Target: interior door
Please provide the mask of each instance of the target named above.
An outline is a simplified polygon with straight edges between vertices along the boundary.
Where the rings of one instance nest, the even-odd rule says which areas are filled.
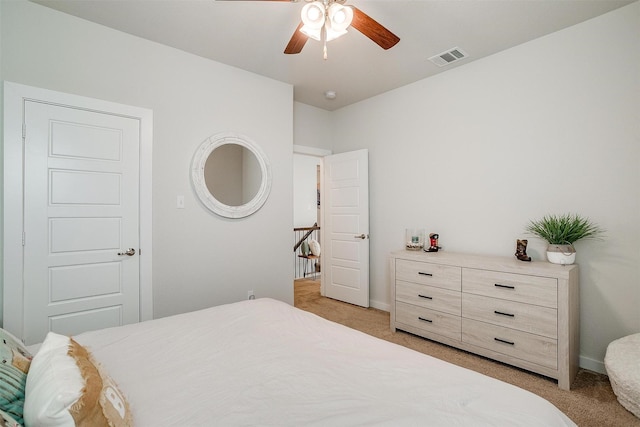
[[[325,240],[322,251],[323,263],[323,279],[325,296],[364,307],[369,307],[369,206],[368,183],[368,151],[365,149],[356,151],[332,155],[324,157],[324,173],[325,219],[323,227],[325,228]]]
[[[48,331],[71,335],[85,331],[120,325],[139,321],[139,169],[140,123],[138,119],[71,107],[26,100],[24,112],[25,133],[24,139],[24,341],[28,344],[41,342]]]

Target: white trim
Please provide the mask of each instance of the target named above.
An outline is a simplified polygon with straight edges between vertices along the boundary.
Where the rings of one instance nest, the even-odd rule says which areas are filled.
[[[140,221],[139,225],[140,229],[140,317],[141,321],[150,320],[154,318],[153,310],[152,265],[153,256],[152,233],[152,173],[153,125],[153,110],[138,108],[140,121],[140,179],[139,183]]]
[[[579,356],[579,367],[585,369],[595,372],[603,374],[607,374],[605,365],[603,361],[593,359],[583,356]]]
[[[370,306],[379,310],[387,312],[390,312],[390,304],[383,302],[375,300],[370,300]]]
[[[296,154],[301,154],[322,157],[333,154],[331,150],[329,150],[312,147],[297,145],[293,144],[293,152]]]
[[[23,202],[22,195],[23,153],[22,134],[23,100],[19,87],[5,82],[4,87],[4,134],[3,155],[4,159],[3,206],[3,231],[4,235],[3,250],[3,327],[19,338],[23,337],[22,317],[23,299],[22,286],[10,286],[14,283],[22,284],[22,272],[23,260],[22,239],[23,221],[22,208]]]
[[[320,241],[323,245],[327,241],[324,231],[324,213],[326,208],[325,197],[326,191],[324,185],[324,158],[322,158],[319,164],[320,170],[320,205],[319,222],[318,224],[320,228]],[[321,257],[320,262],[320,279],[321,277],[320,286],[320,293],[322,297],[326,296],[325,292],[326,274],[326,270],[325,266],[323,266]]]
[[[149,320],[153,318],[152,277],[152,148],[153,112],[148,109],[136,107],[4,81],[4,181],[3,185],[4,199],[4,209],[3,230],[4,234],[3,283],[3,327],[21,339],[23,335],[23,250],[22,241],[23,219],[23,181],[24,165],[22,131],[24,101],[28,99],[47,103],[70,106],[134,118],[140,120],[140,245],[143,252],[140,258],[140,320]]]

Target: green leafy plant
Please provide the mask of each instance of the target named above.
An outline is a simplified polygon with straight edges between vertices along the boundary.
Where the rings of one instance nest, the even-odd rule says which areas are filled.
[[[592,222],[588,219],[576,214],[565,214],[563,215],[548,215],[539,220],[532,221],[526,226],[526,231],[545,240],[550,244],[555,245],[571,245],[578,240],[590,238],[597,238],[601,236],[604,231],[597,225]]]

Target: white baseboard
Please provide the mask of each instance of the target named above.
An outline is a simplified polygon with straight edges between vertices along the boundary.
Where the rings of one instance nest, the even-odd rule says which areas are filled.
[[[390,305],[387,303],[383,303],[378,301],[370,300],[370,306],[377,309],[388,312],[390,312]]]
[[[605,366],[603,361],[593,359],[581,356],[579,358],[579,366],[582,368],[606,375],[607,374]]]

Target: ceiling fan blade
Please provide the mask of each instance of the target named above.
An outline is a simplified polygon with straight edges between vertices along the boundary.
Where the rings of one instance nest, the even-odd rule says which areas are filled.
[[[372,18],[354,6],[351,6],[354,12],[351,26],[373,41],[381,47],[386,50],[396,45],[401,39]]]
[[[299,31],[303,25],[303,22],[300,23],[294,32],[291,38],[284,51],[285,54],[297,54],[301,52],[305,44],[309,37]]]

